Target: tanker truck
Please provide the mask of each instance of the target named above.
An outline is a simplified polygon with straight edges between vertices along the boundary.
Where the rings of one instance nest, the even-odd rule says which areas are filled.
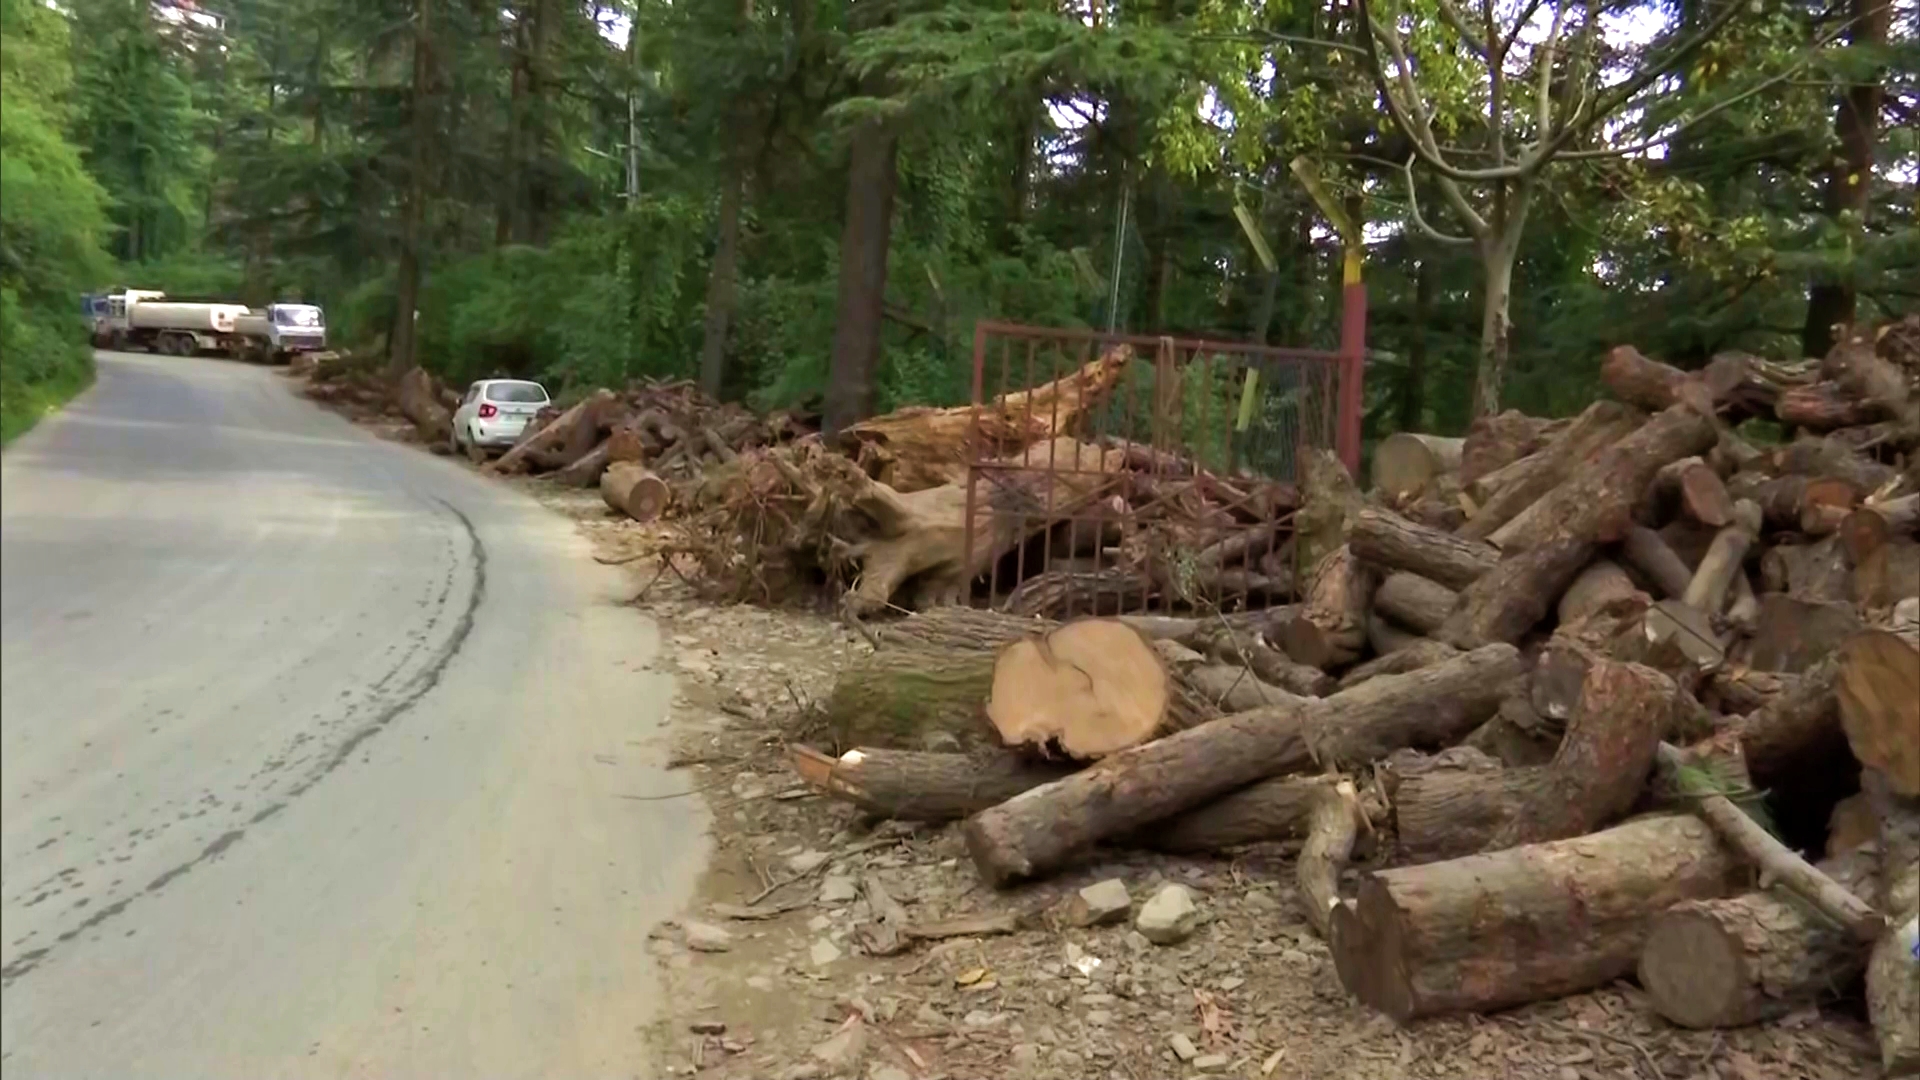
[[[121,349],[135,348],[182,356],[208,351],[250,359],[282,360],[295,353],[325,348],[324,313],[315,305],[279,302],[257,310],[234,303],[168,301],[163,292],[127,289],[107,295],[104,313],[94,319],[93,336],[97,347]]]

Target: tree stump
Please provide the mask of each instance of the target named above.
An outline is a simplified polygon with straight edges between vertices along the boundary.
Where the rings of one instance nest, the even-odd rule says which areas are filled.
[[[1372,571],[1361,564],[1345,544],[1331,552],[1316,567],[1300,612],[1281,629],[1281,647],[1293,660],[1325,671],[1355,661],[1366,646],[1366,623],[1374,584]]]
[[[1172,688],[1168,670],[1150,641],[1138,631],[1118,621],[1094,618],[1077,621],[1009,643],[996,655],[986,713],[1005,745],[1035,747],[1046,755],[1091,761],[1148,740],[1160,731],[1168,716]]]

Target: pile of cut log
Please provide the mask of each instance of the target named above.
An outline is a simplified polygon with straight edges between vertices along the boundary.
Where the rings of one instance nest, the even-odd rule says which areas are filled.
[[[950,606],[872,626],[877,650],[844,673],[822,709],[832,747],[791,749],[795,771],[818,791],[882,817],[959,821],[980,877],[1000,887],[1050,873],[1106,843],[1191,853],[1263,841],[1294,845],[1304,912],[1327,936],[1342,984],[1359,1000],[1402,1020],[1460,1011],[1490,1011],[1637,977],[1660,1014],[1677,1025],[1734,1026],[1766,1020],[1862,987],[1890,1075],[1920,1073],[1920,612],[1920,319],[1847,339],[1822,361],[1789,367],[1728,354],[1689,374],[1621,347],[1607,357],[1603,380],[1620,399],[1551,423],[1509,412],[1476,425],[1464,439],[1405,438],[1388,447],[1367,496],[1343,476],[1308,476],[1290,540],[1309,571],[1297,604],[1177,617],[1131,613],[1065,622]],[[1755,436],[1767,424],[1793,437],[1767,444]]]

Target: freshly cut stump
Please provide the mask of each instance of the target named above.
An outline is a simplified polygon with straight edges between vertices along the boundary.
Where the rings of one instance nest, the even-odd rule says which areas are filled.
[[[670,487],[646,468],[634,462],[614,462],[601,474],[599,487],[604,501],[608,507],[637,521],[648,522],[657,519],[670,504],[672,495]]]
[[[1698,1029],[1746,1026],[1778,1017],[1842,991],[1866,968],[1869,946],[1790,896],[1776,890],[1723,899],[1685,901],[1656,919],[1639,961],[1638,977],[1660,1015],[1681,1026]],[[1821,864],[1821,869],[1846,888],[1859,893],[1871,881],[1877,860],[1859,852]]]
[[[999,651],[986,712],[1007,746],[1036,746],[1051,755],[1089,761],[1143,743],[1159,732],[1167,716],[1171,692],[1170,676],[1157,650],[1145,635],[1125,623],[1109,619],[1085,619],[1015,641]]]
[[[1361,1001],[1401,1021],[1463,1011],[1486,1012],[1588,990],[1633,972],[1654,919],[1677,902],[1723,896],[1739,870],[1738,860],[1705,823],[1688,815],[1642,819],[1586,836],[1435,863],[1375,872],[1363,877],[1354,909],[1334,908],[1331,946],[1340,983]]]

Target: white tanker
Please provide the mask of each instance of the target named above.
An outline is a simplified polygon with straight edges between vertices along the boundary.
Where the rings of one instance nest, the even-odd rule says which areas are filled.
[[[158,291],[127,290],[107,296],[103,311],[94,320],[93,336],[96,346],[121,349],[138,348],[180,356],[209,351],[250,358],[283,359],[294,353],[325,348],[325,324],[322,310],[313,304],[272,304],[257,311],[238,304],[169,301]]]

